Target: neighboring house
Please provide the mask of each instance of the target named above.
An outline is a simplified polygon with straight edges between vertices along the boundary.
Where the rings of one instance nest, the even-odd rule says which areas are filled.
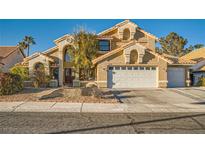
[[[16,64],[20,62],[22,62],[25,57],[24,53],[20,50],[18,46],[0,46],[0,63],[1,71],[5,72],[9,72],[9,69],[15,65]]]
[[[2,70],[4,64],[1,62],[0,63],[0,72],[4,70]]]
[[[189,78],[189,67],[193,65],[195,62],[191,60],[180,60],[179,58],[167,55],[161,55],[155,52],[155,45],[158,40],[157,37],[143,30],[137,25],[129,20],[124,20],[124,21],[98,34],[100,56],[93,60],[93,63],[95,67],[95,81],[99,87],[120,88],[133,88],[156,87],[180,87],[189,86],[190,81]],[[72,44],[72,35],[66,34],[53,42],[57,45],[41,53],[36,53],[25,60],[28,64],[31,77],[35,69],[37,69],[40,64],[44,65],[47,75],[51,75],[59,81],[59,85],[61,86],[65,84],[72,84],[75,75],[73,71],[72,65],[70,62],[70,57],[67,50]]]
[[[196,61],[196,64],[191,67],[190,66],[191,72],[191,76],[192,84],[195,85],[196,85],[201,77],[205,77],[205,48],[199,48],[201,49],[197,49],[179,58],[181,59],[188,60],[192,60]]]

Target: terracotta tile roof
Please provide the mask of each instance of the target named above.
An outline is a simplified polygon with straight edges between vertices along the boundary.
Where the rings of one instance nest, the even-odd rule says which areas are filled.
[[[189,60],[193,60],[198,62],[204,60],[205,58],[205,48],[199,48],[201,49],[197,49],[181,57],[180,58],[180,59]]]
[[[178,64],[196,64],[197,62],[193,60],[190,60],[178,59]]]
[[[152,34],[147,32],[142,29],[136,24],[133,22],[129,20],[125,20],[117,24],[112,27],[105,30],[97,34],[100,36],[105,35],[105,34],[110,32],[128,23],[131,23],[137,26],[137,29],[143,33],[157,40],[159,40],[157,37]]]
[[[205,71],[205,66],[204,66],[199,69],[201,71]]]
[[[121,22],[103,31],[97,34],[100,36],[112,31],[115,29],[119,28],[119,27],[124,25],[128,23],[129,22],[131,21],[129,20],[125,20]],[[135,22],[134,24],[136,25]]]
[[[101,55],[103,56],[98,57],[92,61],[93,63],[94,64],[95,64],[100,61],[116,53],[117,53],[122,50],[126,47],[130,46],[128,45],[134,45],[132,44],[136,42],[135,41],[131,41],[131,42],[125,44],[116,49],[106,53],[106,54]]]
[[[52,58],[52,57],[45,54],[43,53],[37,52],[32,55],[28,57],[24,58],[24,62],[26,62],[41,55],[46,57],[51,61],[55,60]]]
[[[93,63],[94,64],[95,64],[104,59],[114,54],[118,53],[118,52],[123,50],[128,47],[133,45],[138,44],[138,45],[144,47],[142,48],[146,48],[146,52],[147,51],[156,56],[157,56],[162,59],[171,64],[173,63],[172,61],[162,55],[159,54],[153,51],[152,50],[145,47],[139,44],[137,41],[133,40],[134,41],[131,41],[127,43],[126,43],[118,48],[107,53],[99,57],[98,57],[92,61]]]
[[[0,62],[0,65],[4,65],[4,63]]]
[[[104,35],[102,36],[98,36],[97,39],[109,39],[110,40],[114,38],[109,36]]]
[[[173,62],[172,60],[167,57],[166,57],[163,55],[153,51],[150,49],[148,49],[149,52],[158,57],[164,60],[170,64],[174,63]]]
[[[57,43],[69,37],[70,36],[72,35],[66,34],[62,36],[61,37],[53,41],[55,43]]]
[[[159,38],[152,34],[148,32],[147,32],[139,27],[137,29],[143,33],[157,40],[158,42],[159,40]]]
[[[11,53],[15,52],[18,48],[18,46],[0,46],[0,57],[5,58],[11,54]]]
[[[196,62],[197,61],[190,60],[182,59],[179,57],[174,56],[166,54],[162,54],[162,55],[173,62],[173,64],[195,64]]]

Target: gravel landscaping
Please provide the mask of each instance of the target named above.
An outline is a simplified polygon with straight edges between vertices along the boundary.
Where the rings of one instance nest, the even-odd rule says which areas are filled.
[[[25,88],[24,90],[19,93],[11,95],[0,96],[0,102],[9,102],[26,101],[45,102],[54,102],[81,103],[118,103],[118,101],[111,92],[107,89],[97,89],[97,91],[90,88],[65,88],[51,89],[47,89]]]

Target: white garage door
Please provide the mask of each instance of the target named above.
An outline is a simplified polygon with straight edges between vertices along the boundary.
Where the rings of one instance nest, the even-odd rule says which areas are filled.
[[[156,67],[151,67],[133,66],[112,66],[114,67],[110,67],[108,73],[108,87],[111,88],[137,88],[154,87],[158,87],[157,82],[157,71]]]
[[[185,70],[184,68],[170,67],[168,69],[168,87],[184,87],[185,85]]]

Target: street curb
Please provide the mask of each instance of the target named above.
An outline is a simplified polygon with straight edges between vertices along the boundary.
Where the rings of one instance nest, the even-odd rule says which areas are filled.
[[[129,104],[121,104],[123,103],[115,104],[116,103],[110,104],[103,104],[97,103],[99,104],[93,103],[72,103],[46,102],[12,102],[10,103],[6,102],[4,103],[0,102],[0,112],[16,113],[17,112],[43,112],[54,113],[58,112],[67,113],[174,113],[172,112],[178,113],[201,112],[205,112],[205,109],[191,109],[193,108],[182,109],[178,108],[174,110],[170,110],[165,108],[161,109],[161,108],[153,110],[149,108],[145,109],[141,109],[136,106],[137,105]]]

